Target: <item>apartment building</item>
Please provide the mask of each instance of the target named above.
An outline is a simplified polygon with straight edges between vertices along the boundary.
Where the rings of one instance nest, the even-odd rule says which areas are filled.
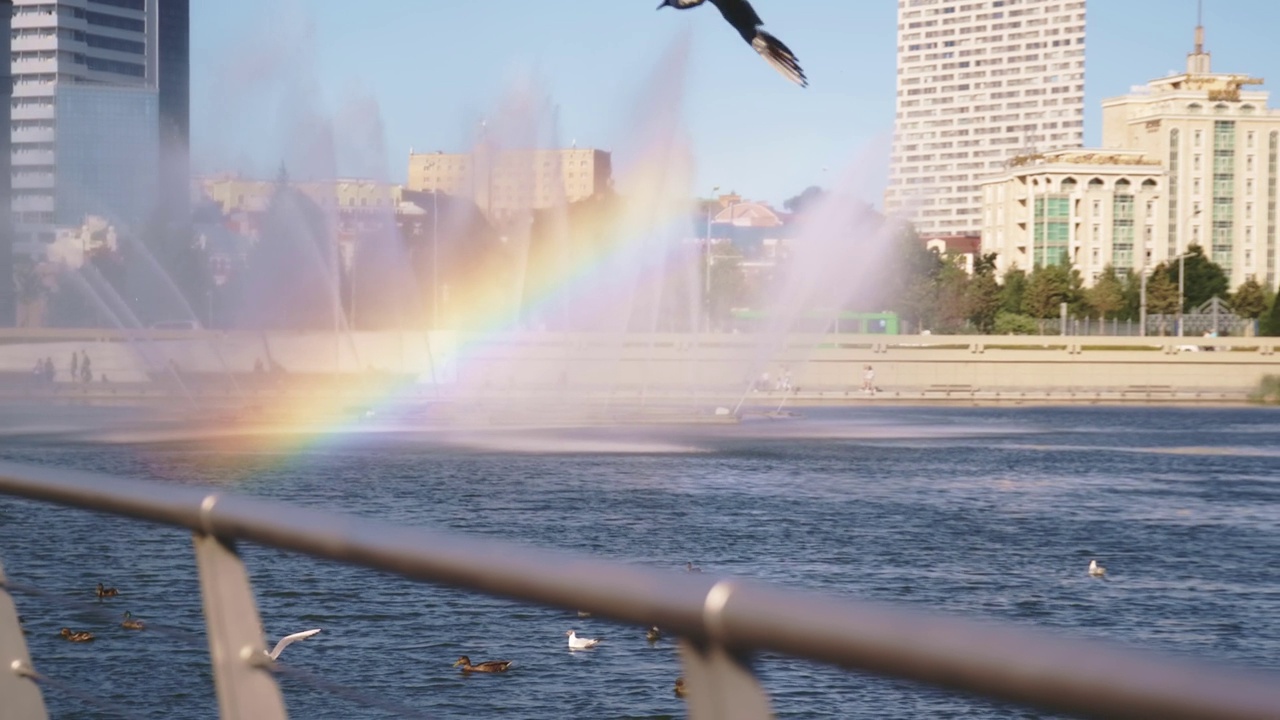
[[[610,152],[588,148],[514,150],[491,150],[482,144],[471,153],[409,153],[407,190],[424,192],[436,192],[470,199],[490,218],[500,221],[518,212],[550,207],[560,202],[575,202],[604,191],[610,186],[612,175]]]
[[[978,237],[981,231],[982,180],[1003,170],[1008,159],[1041,150],[1080,147],[1083,139],[1085,33],[1085,0],[898,0],[897,100],[889,185],[885,195],[885,212],[909,218],[923,238]]]
[[[185,158],[189,119],[188,0],[13,0],[11,56],[13,94],[11,123],[13,208],[17,239],[31,252],[54,239],[57,226],[79,226],[87,215],[102,216],[129,230],[140,228],[159,201],[161,127],[172,143],[165,152]],[[167,185],[179,181],[173,173],[185,173],[186,161],[168,163],[177,170],[165,174]]]

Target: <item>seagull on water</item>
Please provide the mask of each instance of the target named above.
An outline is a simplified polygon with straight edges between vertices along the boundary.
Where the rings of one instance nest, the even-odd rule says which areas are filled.
[[[313,629],[304,631],[285,636],[279,640],[274,649],[270,651],[269,656],[272,660],[277,659],[281,653],[286,647],[295,642],[304,640],[313,636],[322,631],[319,629]]]
[[[807,79],[794,54],[784,43],[763,29],[763,22],[759,16],[747,0],[710,0],[719,10],[724,18],[736,29],[746,42],[784,76],[803,87],[808,87]],[[657,8],[670,7],[678,9],[689,9],[704,4],[708,0],[663,0]]]
[[[565,633],[568,637],[568,645],[570,649],[588,649],[597,646],[601,641],[600,639],[578,638],[575,630],[570,630]]]
[[[1106,568],[1098,564],[1096,560],[1091,560],[1088,569],[1088,574],[1093,577],[1105,577],[1106,573]]]

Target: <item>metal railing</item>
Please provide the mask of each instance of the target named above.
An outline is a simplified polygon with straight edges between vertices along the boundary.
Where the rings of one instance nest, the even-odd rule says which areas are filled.
[[[972,693],[990,698],[1090,717],[1239,720],[1280,717],[1280,676],[1177,660],[1099,642],[1070,639],[1031,629],[952,618],[724,578],[640,568],[578,555],[407,527],[222,492],[57,469],[0,463],[0,493],[180,527],[193,532],[215,687],[222,718],[270,720],[287,717],[271,660],[267,655],[252,589],[234,542],[246,541],[443,585],[601,616],[645,627],[656,625],[679,637],[690,718],[697,720],[722,719],[748,720],[771,717],[769,699],[752,670],[751,655],[766,651]],[[0,717],[27,720],[47,717],[39,687],[43,678],[31,663],[6,580],[0,570]]]

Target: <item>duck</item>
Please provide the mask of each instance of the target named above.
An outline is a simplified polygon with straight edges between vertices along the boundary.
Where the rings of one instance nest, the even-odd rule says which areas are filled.
[[[288,646],[294,642],[304,640],[318,634],[322,630],[317,628],[287,635],[280,639],[268,655],[273,660],[277,659],[283,650]]]
[[[1091,560],[1088,569],[1088,574],[1093,577],[1105,577],[1106,573],[1106,568],[1098,564],[1096,560]]]
[[[646,633],[646,638],[650,643],[660,640],[662,636],[661,630],[656,625],[647,630]]]
[[[455,668],[460,666],[463,673],[477,672],[482,673],[498,673],[505,672],[513,665],[513,661],[506,660],[492,661],[487,661],[474,665],[471,662],[469,657],[464,655],[459,658],[453,665]]]
[[[684,698],[686,695],[686,689],[684,679],[682,676],[676,679],[674,686],[674,695],[678,698]]]
[[[145,623],[142,621],[132,619],[131,612],[125,610],[121,627],[125,629],[136,630],[141,630],[145,628]]]
[[[698,573],[702,572],[701,568],[692,564],[692,562],[687,562],[685,567],[686,572],[694,573]]]
[[[104,598],[111,597],[115,597],[119,595],[118,589],[113,587],[104,587],[103,583],[98,583],[96,589],[96,595],[101,603]]]
[[[63,627],[60,632],[61,637],[72,642],[88,642],[94,640],[94,635],[89,632],[74,632],[67,627]]]
[[[601,642],[601,639],[580,638],[576,636],[576,631],[571,629],[565,633],[568,637],[568,645],[570,649],[586,649],[593,648]]]

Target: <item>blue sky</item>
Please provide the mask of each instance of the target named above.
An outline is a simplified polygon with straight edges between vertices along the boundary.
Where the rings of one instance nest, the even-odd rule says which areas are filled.
[[[777,203],[850,167],[862,179],[861,193],[877,203],[885,178],[894,107],[895,0],[753,0],[767,27],[799,56],[812,86],[806,90],[790,84],[758,57],[710,6],[687,11],[656,10],[654,0],[219,0],[192,3],[192,158],[197,172],[236,171],[269,178],[285,158],[298,165],[326,144],[311,134],[317,117],[333,125],[338,151],[311,170],[403,181],[409,149],[465,151],[477,120],[497,105],[515,78],[533,75],[558,105],[560,136],[567,142],[613,150],[626,142],[643,107],[643,90],[661,55],[687,32],[693,41],[685,81],[684,123],[695,154],[698,189],[707,195],[713,185]],[[1099,101],[1184,66],[1195,20],[1195,0],[1089,0],[1086,81],[1086,144],[1099,141]],[[1215,70],[1280,79],[1280,58],[1273,32],[1280,26],[1280,3],[1273,0],[1206,0],[1205,23]]]

